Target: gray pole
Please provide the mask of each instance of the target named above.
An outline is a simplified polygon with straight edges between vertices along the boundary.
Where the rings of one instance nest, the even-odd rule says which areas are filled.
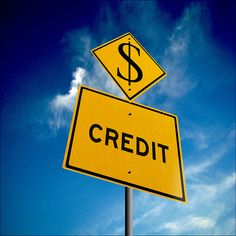
[[[126,187],[125,188],[125,236],[133,236],[133,230],[132,213],[132,203],[133,193],[133,189]]]

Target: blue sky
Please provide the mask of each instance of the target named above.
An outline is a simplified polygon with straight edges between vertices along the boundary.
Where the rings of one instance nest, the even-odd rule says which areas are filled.
[[[123,97],[119,90],[89,51],[95,47],[127,32],[131,32],[163,68],[168,73],[167,77],[139,97],[136,102],[176,114],[179,118],[187,191],[189,203],[187,205],[138,191],[134,191],[134,235],[235,235],[235,81],[236,77],[235,52],[235,4],[233,0],[225,1],[167,1],[6,1],[1,4],[1,147],[1,234],[34,235],[40,234],[51,235],[124,235],[124,187],[61,169],[78,84],[82,84]]]

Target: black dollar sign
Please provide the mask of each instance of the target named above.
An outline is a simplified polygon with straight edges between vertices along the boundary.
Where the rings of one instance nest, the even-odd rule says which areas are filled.
[[[117,76],[118,76],[123,79],[129,82],[128,83],[130,86],[131,84],[131,82],[137,82],[141,80],[143,76],[142,70],[140,68],[131,58],[131,47],[132,47],[137,50],[139,57],[140,55],[140,49],[133,45],[129,42],[127,43],[123,43],[119,45],[118,49],[120,54],[128,63],[128,78],[124,77],[121,73],[118,67],[117,70]],[[137,77],[136,79],[132,79],[131,76],[131,64],[137,72]],[[128,56],[124,51],[123,47],[127,45],[128,45]]]

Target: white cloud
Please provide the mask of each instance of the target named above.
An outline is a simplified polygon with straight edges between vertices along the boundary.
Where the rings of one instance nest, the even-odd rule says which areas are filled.
[[[191,199],[191,203],[193,206],[197,206],[200,199],[204,202],[205,201],[209,201],[209,204],[217,204],[217,203],[212,201],[217,201],[222,197],[224,197],[224,194],[235,188],[235,172],[232,173],[224,177],[223,180],[219,179],[216,183],[205,183],[207,182],[198,184],[192,183],[191,184],[189,188],[190,192],[194,192],[195,194]]]
[[[163,228],[167,230],[171,233],[176,234],[180,234],[187,231],[185,230],[191,228],[192,231],[196,230],[200,231],[199,230],[211,229],[215,224],[214,220],[210,219],[212,218],[198,216],[186,215],[182,219],[164,224]]]
[[[77,67],[79,64],[79,66],[84,68],[88,67],[90,62],[91,62],[91,55],[90,51],[92,47],[91,45],[93,40],[92,34],[88,29],[84,28],[80,29],[78,29],[71,31],[66,34],[62,40],[62,45],[66,46],[65,47],[65,52],[68,57],[69,58],[72,65],[72,67]]]
[[[226,215],[233,211],[233,216],[236,209],[228,206],[234,206],[235,202],[235,171],[220,180],[218,176],[215,184],[207,183],[206,178],[202,184],[189,183],[187,186],[189,202],[187,205],[184,205],[159,198],[140,192],[135,199],[138,203],[135,210],[136,216],[134,223],[135,228],[140,234],[165,235],[207,235],[216,234],[216,232],[222,232],[221,234],[225,235],[225,233],[229,229],[224,229],[224,221],[227,221],[231,225],[230,230],[231,234],[235,233],[231,219],[232,218]]]
[[[78,85],[83,83],[83,80],[85,76],[85,70],[82,68],[78,67],[74,73],[73,71],[73,80],[71,81],[71,85],[70,89],[67,94],[61,95],[60,94],[55,97],[52,101],[51,103],[52,109],[54,109],[58,111],[61,110],[67,110],[72,111],[77,93],[78,87]]]
[[[203,130],[199,131],[200,127],[192,128],[191,132],[189,129],[186,133],[185,131],[184,140],[189,139],[194,141],[195,147],[199,142],[200,148],[200,152],[198,152],[198,148],[195,149],[196,153],[190,157],[198,162],[193,161],[188,165],[186,166],[185,171],[186,178],[199,179],[195,177],[204,172],[208,171],[211,167],[215,165],[224,157],[229,153],[232,148],[235,144],[235,129],[228,131],[228,133],[223,132],[221,128],[215,130],[210,132],[207,130],[203,131]],[[202,145],[203,139],[204,141]]]
[[[222,220],[222,225],[224,225],[224,227],[220,228],[222,227],[217,227],[217,226],[215,227],[212,233],[212,235],[230,235],[235,236],[236,234],[236,224],[235,217],[233,218],[234,217],[230,218],[229,218],[225,220]]]
[[[160,204],[156,205],[148,211],[145,212],[135,219],[133,223],[134,225],[134,227],[139,224],[142,223],[150,221],[150,218],[156,218],[160,217],[161,214],[165,207],[165,205],[163,204]],[[136,206],[139,207],[141,206]]]
[[[223,194],[232,188],[233,188],[236,182],[236,174],[235,172],[233,173],[232,174],[228,176],[224,179],[223,180],[218,186],[218,191]]]
[[[187,178],[195,178],[196,176],[197,175],[203,172],[208,170],[209,168],[215,164],[221,159],[222,159],[227,152],[228,151],[227,147],[222,147],[222,149],[217,149],[218,151],[210,155],[208,155],[208,158],[203,160],[200,163],[198,160],[197,164],[195,163],[190,164],[192,165],[186,166],[185,174]],[[204,157],[206,156],[204,153]]]
[[[83,83],[83,79],[85,75],[85,70],[82,68],[78,67],[74,73],[73,71],[73,76],[74,80],[72,80],[71,85],[71,89],[73,88],[77,88],[78,85]]]
[[[183,130],[182,135],[182,140],[186,139],[190,139],[193,140],[194,144],[197,149],[203,150],[207,149],[209,145],[208,141],[211,141],[207,139],[209,137],[207,136],[205,131],[200,130],[200,127],[192,127],[192,128],[187,130]]]
[[[73,75],[73,81],[72,79],[70,89],[67,94],[63,94],[63,95],[60,94],[55,96],[51,102],[50,105],[53,117],[49,120],[49,125],[51,129],[55,131],[60,128],[68,125],[68,120],[67,115],[71,113],[73,110],[76,97],[77,96],[78,86],[83,83],[83,79],[85,78],[86,73],[85,69],[79,67],[73,72],[72,77]]]
[[[168,46],[166,48],[163,57],[163,66],[167,72],[168,76],[159,84],[158,88],[158,92],[160,95],[164,95],[170,98],[178,98],[183,96],[196,87],[198,81],[195,81],[189,76],[188,71],[192,66],[192,62],[196,56],[195,48],[197,47],[200,52],[204,47],[207,42],[205,35],[204,28],[200,22],[202,21],[201,14],[203,10],[202,5],[198,4],[193,4],[188,8],[186,9],[182,17],[177,23],[167,43]]]
[[[91,50],[97,46],[113,38],[106,38],[111,36],[109,34],[105,34],[106,29],[108,29],[111,24],[115,24],[111,18],[113,14],[110,11],[110,9],[106,3],[100,13],[100,18],[99,23],[104,26],[101,29],[102,33],[98,33],[101,26],[96,29],[97,33],[96,34],[87,28],[83,28],[74,30],[66,34],[62,41],[63,45],[65,46],[65,50],[66,54],[71,62],[72,66],[81,67],[86,70],[86,74],[87,80],[83,83],[90,87],[112,93],[117,95],[121,95],[121,94],[117,86],[110,76],[104,69],[91,53]],[[100,38],[103,34],[102,39]]]

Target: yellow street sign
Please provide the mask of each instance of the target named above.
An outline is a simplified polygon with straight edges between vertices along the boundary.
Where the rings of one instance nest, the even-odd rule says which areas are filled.
[[[148,53],[142,46],[134,37],[131,33],[127,33],[96,48],[91,51],[96,57],[126,96],[131,100],[138,96],[146,90],[151,86],[160,81],[166,74],[164,70],[160,66]]]
[[[112,182],[169,198],[179,201],[186,202],[186,195],[184,175],[178,124],[177,116],[136,103],[131,103],[127,100],[122,99],[84,86],[80,86],[79,91],[73,116],[67,145],[64,159],[63,168],[78,172]]]

